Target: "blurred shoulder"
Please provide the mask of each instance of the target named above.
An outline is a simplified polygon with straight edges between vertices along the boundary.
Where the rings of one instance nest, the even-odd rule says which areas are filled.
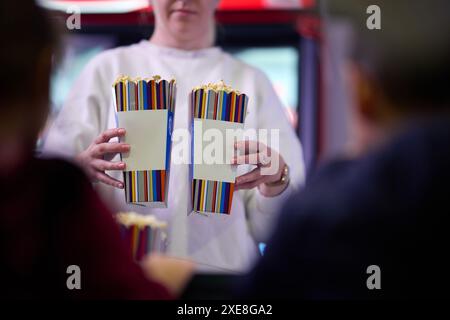
[[[331,221],[336,224],[339,220],[348,224],[352,221],[364,220],[370,222],[376,221],[382,224],[383,219],[400,220],[421,215],[420,208],[429,208],[431,212],[450,179],[450,172],[448,164],[450,160],[450,152],[448,146],[450,142],[450,120],[437,119],[429,123],[411,127],[401,133],[390,142],[357,159],[346,161],[334,161],[324,166],[313,175],[309,177],[305,188],[293,197],[285,207],[286,217],[292,222],[309,216],[313,219],[320,222]]]
[[[384,165],[378,156],[352,160],[338,159],[324,164],[308,177],[305,187],[290,198],[284,207],[282,216],[286,224],[291,226],[295,229],[310,230],[308,229],[323,230],[320,232],[328,232],[340,226],[351,225],[360,218],[369,221],[373,218],[378,219],[381,215],[383,201],[388,197],[385,181],[379,180],[380,176],[385,176]]]

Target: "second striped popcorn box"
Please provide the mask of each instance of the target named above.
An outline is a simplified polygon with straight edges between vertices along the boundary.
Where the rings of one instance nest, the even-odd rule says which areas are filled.
[[[232,205],[234,186],[236,175],[236,166],[231,165],[231,158],[235,155],[234,146],[235,141],[242,139],[245,119],[247,111],[248,97],[244,94],[230,88],[222,82],[215,84],[204,85],[193,89],[190,94],[191,118],[191,135],[192,139],[191,152],[191,173],[192,189],[191,196],[193,211],[203,213],[230,214]]]
[[[116,112],[117,126],[126,129],[126,134],[120,141],[130,145],[130,152],[121,154],[122,161],[127,165],[123,173],[124,181],[126,202],[154,207],[167,207],[171,144],[171,140],[173,129],[173,122],[176,99],[176,80],[164,80],[158,76],[148,79],[132,79],[126,76],[120,76],[113,85],[113,93]]]

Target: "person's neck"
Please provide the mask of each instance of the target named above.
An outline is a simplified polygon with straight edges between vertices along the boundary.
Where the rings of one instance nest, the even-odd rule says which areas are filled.
[[[214,45],[214,36],[207,34],[205,36],[191,39],[178,39],[172,36],[170,36],[168,32],[164,32],[160,29],[156,28],[153,34],[149,40],[152,43],[156,45],[172,48],[189,51],[198,50],[209,48]]]

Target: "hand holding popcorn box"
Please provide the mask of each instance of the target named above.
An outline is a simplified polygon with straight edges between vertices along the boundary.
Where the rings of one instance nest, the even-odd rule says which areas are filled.
[[[245,118],[247,112],[248,96],[225,85],[223,81],[216,84],[204,85],[193,89],[190,94],[192,151],[191,156],[192,205],[194,212],[209,213],[230,214],[233,197],[234,186],[236,175],[236,167],[231,164],[231,159],[234,154],[234,143],[242,138]],[[204,140],[213,141],[216,145],[211,153],[207,144]]]
[[[176,84],[175,80],[168,81],[156,76],[150,79],[132,79],[126,76],[122,76],[117,79],[113,86],[113,93],[116,112],[116,118],[118,125],[126,130],[126,134],[120,141],[130,145],[130,152],[121,154],[122,161],[126,164],[126,168],[123,172],[126,202],[154,207],[167,207],[169,172],[170,164],[171,142],[176,96]]]

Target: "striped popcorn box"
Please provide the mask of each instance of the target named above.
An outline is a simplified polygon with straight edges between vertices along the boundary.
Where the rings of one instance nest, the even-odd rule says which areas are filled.
[[[192,202],[193,212],[230,214],[233,197],[234,186],[236,175],[236,167],[229,164],[234,153],[234,142],[241,139],[245,118],[247,111],[248,97],[227,86],[222,81],[216,84],[209,84],[195,88],[190,92],[192,146],[191,159]],[[214,142],[219,144],[215,145],[213,154],[207,150],[209,142],[205,144],[204,140],[209,140],[214,135]],[[210,138],[205,139],[206,135]]]
[[[126,76],[120,76],[113,85],[113,94],[116,112],[117,126],[126,129],[126,134],[120,141],[131,145],[130,152],[121,154],[122,161],[126,164],[126,168],[123,172],[126,202],[154,207],[167,207],[168,187],[171,149],[171,138],[173,130],[173,121],[176,98],[176,84],[175,80],[166,81],[157,76],[150,79],[132,79]]]
[[[167,245],[167,223],[160,221],[151,215],[142,215],[132,212],[124,212],[116,214],[116,219],[120,227],[121,235],[130,251],[134,260],[138,262],[139,261],[148,254],[154,252],[162,253],[166,251]]]

